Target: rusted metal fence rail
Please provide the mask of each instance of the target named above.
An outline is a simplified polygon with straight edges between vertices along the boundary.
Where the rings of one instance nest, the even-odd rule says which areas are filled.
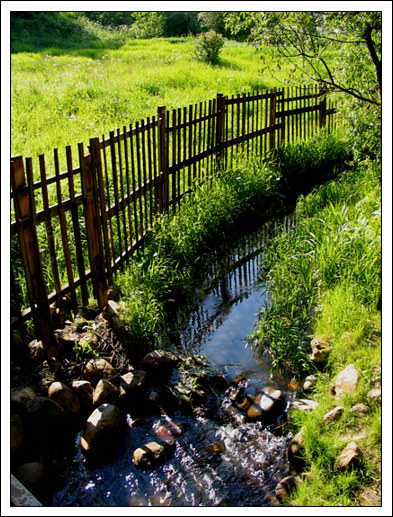
[[[35,332],[47,348],[54,342],[53,325],[54,318],[88,305],[92,297],[102,309],[107,303],[107,292],[117,274],[143,244],[145,236],[158,216],[179,207],[183,197],[192,191],[193,187],[213,176],[216,171],[230,168],[237,153],[265,156],[271,151],[296,141],[309,139],[321,128],[333,129],[335,108],[326,91],[313,87],[289,87],[228,97],[219,94],[215,99],[173,110],[160,107],[156,116],[110,132],[108,137],[90,138],[87,156],[82,142],[78,144],[76,157],[69,146],[65,147],[66,171],[60,171],[58,149],[53,150],[53,163],[43,155],[39,156],[39,171],[33,171],[33,159],[19,156],[11,159],[11,190],[12,206],[11,241],[11,327],[20,329],[24,335],[24,323],[33,322]],[[56,173],[48,178],[47,169]]]

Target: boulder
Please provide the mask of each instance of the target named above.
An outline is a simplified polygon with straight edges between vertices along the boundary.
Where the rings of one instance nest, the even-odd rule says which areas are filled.
[[[38,484],[43,481],[45,474],[45,469],[44,464],[38,461],[23,464],[18,468],[16,472],[16,476],[21,483],[29,489],[34,488]]]
[[[281,500],[289,496],[292,491],[301,483],[301,479],[299,476],[295,476],[291,475],[284,478],[278,483],[276,487],[275,492],[277,499]]]
[[[19,415],[11,415],[10,436],[10,440],[11,452],[15,452],[20,449],[23,443],[24,434],[23,431],[23,425]]]
[[[155,441],[151,441],[138,448],[134,451],[132,456],[135,467],[142,469],[149,469],[156,468],[165,461],[169,454],[169,453],[173,451],[174,447],[165,442],[159,443]]]
[[[363,416],[367,414],[371,411],[370,407],[362,403],[358,403],[351,408],[350,412],[353,413],[357,414],[359,416]]]
[[[120,391],[124,390],[124,393],[130,395],[138,393],[139,391],[143,389],[146,383],[146,379],[147,373],[143,370],[135,370],[137,371],[129,372],[121,376],[120,379]]]
[[[66,414],[63,408],[56,403],[56,402],[45,397],[36,397],[28,401],[25,405],[25,411],[26,417],[33,426],[37,426],[41,431],[45,432],[48,425],[54,424],[61,425],[66,421]]]
[[[181,359],[169,351],[157,349],[145,355],[141,361],[139,367],[140,369],[145,371],[151,376],[158,377],[162,377],[168,375],[171,371],[171,370],[179,365],[181,361]]]
[[[119,389],[113,384],[109,381],[105,379],[100,379],[98,382],[94,391],[93,400],[93,405],[100,405],[106,403],[113,402],[119,394]]]
[[[315,375],[309,375],[308,378],[307,376],[303,385],[303,391],[306,392],[311,392],[315,385],[317,380],[317,376]]]
[[[381,506],[381,498],[370,488],[368,487],[364,489],[364,490],[360,496],[360,502],[361,506]]]
[[[46,356],[44,347],[42,343],[42,341],[39,341],[35,339],[28,344],[28,355],[29,359],[36,362],[40,362],[44,360],[45,360]]]
[[[116,370],[113,368],[109,362],[102,358],[92,359],[84,366],[82,374],[84,379],[90,381],[94,383],[98,382],[101,378],[109,379],[116,376],[117,374]]]
[[[377,388],[372,388],[374,389],[369,390],[367,394],[368,398],[379,401],[381,400],[382,392],[381,394],[381,389]]]
[[[353,364],[349,364],[342,372],[340,372],[335,383],[334,387],[334,391],[336,398],[340,398],[342,396],[346,394],[352,394],[356,391],[357,385],[359,381],[359,372]]]
[[[338,420],[341,416],[344,411],[344,407],[342,406],[337,406],[327,413],[326,413],[324,417],[324,421],[325,425],[328,424],[332,423]]]
[[[325,341],[319,338],[314,338],[310,344],[312,351],[310,355],[310,360],[317,364],[324,364],[328,360],[329,354],[331,350],[331,346]]]
[[[290,442],[287,449],[286,456],[288,460],[295,469],[295,470],[300,471],[304,468],[305,462],[304,452],[305,440],[305,429],[303,426],[301,429],[294,437]]]
[[[117,330],[124,328],[125,324],[124,320],[121,318],[120,313],[120,308],[119,304],[114,301],[113,299],[109,299],[108,304],[106,308],[106,313],[111,321],[114,328]]]
[[[76,395],[79,401],[82,408],[86,408],[90,406],[93,402],[93,390],[92,386],[90,382],[86,380],[76,380],[72,382],[72,389]]]
[[[50,399],[54,401],[66,411],[71,414],[75,415],[79,413],[80,409],[80,403],[73,390],[62,382],[53,382],[50,386],[48,391],[48,395]]]
[[[103,404],[95,409],[86,422],[81,439],[81,444],[82,448],[85,452],[99,455],[105,452],[106,448],[110,449],[114,444],[121,433],[124,422],[121,412],[116,406],[109,404]]]
[[[248,398],[251,398],[251,402],[247,410],[247,418],[253,421],[258,420],[262,420],[265,422],[274,420],[278,415],[281,412],[285,410],[286,404],[283,393],[279,390],[268,386],[263,389],[255,398],[248,394]]]
[[[31,400],[36,397],[36,395],[33,388],[31,387],[25,387],[23,388],[15,388],[11,390],[11,405],[17,407],[21,408],[20,407],[24,406],[27,401]]]
[[[363,456],[363,452],[359,445],[353,440],[349,445],[348,444],[338,457],[336,465],[338,469],[346,469],[355,468],[359,466]]]
[[[304,411],[315,410],[318,406],[319,405],[317,401],[309,399],[298,399],[293,401],[292,406],[293,407],[301,411]]]

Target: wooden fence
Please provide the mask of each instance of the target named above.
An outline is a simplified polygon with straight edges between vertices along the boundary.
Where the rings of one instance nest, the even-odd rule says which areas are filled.
[[[54,149],[53,160],[49,165],[44,155],[39,155],[39,176],[34,177],[32,159],[19,156],[11,159],[11,186],[12,210],[11,233],[11,328],[23,329],[25,322],[32,321],[36,335],[47,348],[54,343],[53,313],[63,314],[65,308],[78,313],[78,307],[88,305],[92,295],[102,309],[107,303],[107,292],[119,272],[143,243],[144,238],[158,216],[179,207],[183,197],[192,191],[193,186],[211,177],[217,171],[229,168],[237,153],[266,155],[272,150],[296,141],[310,138],[321,128],[333,129],[335,108],[326,91],[313,87],[288,87],[228,97],[219,95],[214,99],[170,111],[161,106],[155,116],[110,132],[108,137],[90,139],[87,156],[82,142],[77,146],[76,168],[70,145],[65,148],[66,170],[60,171],[58,150]],[[48,178],[47,168],[55,172]]]

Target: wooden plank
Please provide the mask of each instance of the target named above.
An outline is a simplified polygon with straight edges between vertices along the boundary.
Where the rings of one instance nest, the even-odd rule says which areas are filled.
[[[108,302],[106,277],[103,258],[103,250],[101,234],[101,225],[98,204],[98,197],[96,177],[97,163],[97,159],[92,141],[90,141],[90,148],[94,153],[84,157],[83,146],[82,142],[78,144],[78,151],[81,170],[82,188],[82,193],[85,201],[84,206],[87,237],[87,242],[89,250],[89,257],[90,267],[92,274],[93,292],[96,299],[101,310],[106,306]],[[91,199],[87,194],[92,193]]]
[[[275,129],[274,129],[276,113],[276,96],[275,96],[270,99],[269,124],[270,129],[269,138],[269,150],[271,151],[275,149]],[[276,89],[273,90],[276,91]]]
[[[165,213],[167,206],[167,143],[165,127],[166,127],[166,107],[161,105],[158,109],[159,127],[159,172],[163,174],[161,176],[160,174],[161,180],[159,183],[160,203],[160,213]]]
[[[117,255],[121,255],[123,247],[122,245],[121,230],[120,212],[119,205],[119,201],[118,178],[117,170],[116,155],[115,138],[114,131],[110,131],[110,142],[111,160],[112,170],[113,188],[115,208],[115,212],[117,229],[118,250],[117,252],[115,248],[115,253],[113,257],[114,261]]]
[[[146,128],[147,136],[147,152],[148,174],[148,185],[150,186],[149,191],[149,217],[150,227],[154,226],[153,225],[153,190],[152,186],[153,182],[152,177],[152,170],[153,170],[152,166],[153,158],[151,146],[151,132],[150,119],[148,116],[147,121],[147,130]]]
[[[137,182],[139,190],[142,192],[142,177],[141,164],[140,147],[139,132],[137,132],[135,136],[136,154],[136,162]],[[139,214],[140,236],[141,241],[144,234],[143,208],[142,203],[142,194],[139,198]],[[136,128],[139,128],[139,124],[140,123],[136,122]]]
[[[90,152],[95,154],[97,177],[101,219],[101,227],[103,232],[105,261],[106,272],[108,283],[111,287],[113,284],[113,275],[110,244],[109,242],[108,221],[108,216],[105,195],[105,191],[102,167],[101,152],[99,138],[97,137],[90,140],[91,145],[92,147]],[[105,155],[105,149],[102,149],[104,157]]]
[[[115,277],[117,276],[117,273],[115,259],[116,255],[114,243],[114,235],[112,223],[112,216],[108,213],[108,209],[111,205],[111,199],[109,181],[109,176],[107,160],[106,153],[106,148],[102,147],[104,162],[105,178],[106,194],[105,213],[107,214],[107,218],[109,227],[111,251],[110,266]],[[102,135],[102,141],[105,141],[104,135]]]
[[[46,173],[45,158],[42,153],[39,157],[40,173],[41,177],[42,191],[43,202],[45,217],[45,225],[48,243],[48,247],[54,284],[57,295],[57,306],[62,310],[62,301],[60,281],[57,259],[57,252],[54,241],[53,229],[49,212],[49,208],[48,191],[46,183]]]
[[[130,139],[131,172],[132,176],[132,189],[134,194],[136,191],[136,182],[135,159],[135,154],[134,149],[133,138],[131,134]],[[134,199],[134,212],[135,242],[139,242],[139,238],[138,234],[139,226],[137,205],[137,201],[138,200]],[[142,235],[143,231],[139,234]]]
[[[82,246],[81,239],[81,233],[78,212],[78,205],[76,202],[74,179],[73,174],[69,174],[69,185],[68,183],[71,206],[71,213],[73,224],[74,241],[75,245],[77,262],[81,288],[82,303],[83,307],[88,305],[88,297],[87,284],[85,276],[85,269]],[[67,171],[72,171],[72,157],[71,146],[67,146],[66,149]]]
[[[176,162],[177,151],[176,144],[176,109],[172,110],[172,164],[173,166]],[[176,191],[176,175],[174,172],[172,175],[172,200],[175,201],[177,196]],[[176,209],[176,204],[177,203],[173,202],[173,211],[177,210]]]
[[[117,142],[119,166],[120,190],[119,202],[124,200],[124,186],[123,167],[122,152],[122,148],[120,138],[120,130],[121,129],[117,128]],[[128,250],[128,236],[126,218],[126,212],[125,205],[121,211],[122,215],[123,229],[123,234],[124,250]],[[127,252],[125,255],[127,264],[129,256]]]
[[[188,113],[188,119],[190,123],[189,125],[188,138],[188,159],[190,160],[192,156],[192,150],[193,128],[192,124],[193,116],[193,106],[189,104]],[[188,185],[190,188],[193,183],[192,180],[191,170],[191,165],[189,165],[188,170]]]
[[[68,239],[68,235],[64,209],[62,205],[62,199],[60,179],[60,172],[58,156],[58,150],[54,149],[54,157],[55,173],[58,179],[57,186],[57,197],[59,209],[59,216],[61,236],[66,268],[68,281],[70,288],[70,294],[73,310],[76,315],[79,311],[76,293],[74,286],[73,272],[72,268],[71,257]]]
[[[145,136],[145,131],[142,131],[141,134],[142,159],[143,186],[144,209],[145,209],[144,215],[145,223],[145,229],[147,229],[149,225],[149,220],[148,199],[146,187],[147,183],[146,162]],[[142,119],[142,127],[144,123]]]
[[[152,138],[153,154],[153,172],[154,182],[153,180],[154,188],[154,215],[156,217],[159,203],[158,192],[157,167],[157,162],[158,158],[157,153],[157,137],[156,139],[157,126],[155,122],[155,116],[153,116]]]

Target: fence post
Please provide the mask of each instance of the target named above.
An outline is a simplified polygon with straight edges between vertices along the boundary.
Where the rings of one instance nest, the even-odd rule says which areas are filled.
[[[272,91],[272,95],[270,105],[270,116],[269,123],[270,129],[269,133],[270,137],[269,142],[269,150],[271,151],[275,149],[275,128],[274,128],[276,117],[276,89],[275,87]]]
[[[320,94],[322,97],[320,104],[320,123],[319,125],[320,129],[324,128],[326,124],[326,97],[327,91],[325,87],[322,87],[321,91],[320,89]]]
[[[159,162],[159,172],[160,176],[159,185],[159,197],[160,213],[164,213],[166,211],[168,199],[168,184],[169,180],[167,162],[167,149],[166,126],[166,107],[161,105],[158,109],[158,117],[159,127],[158,140],[159,150],[158,154]]]
[[[219,169],[221,164],[222,152],[223,151],[222,144],[224,132],[225,118],[225,111],[226,107],[225,98],[223,94],[217,94],[217,115],[216,138],[216,168]]]
[[[95,170],[97,167],[97,159],[94,152],[94,145],[91,145],[92,154],[85,157],[83,151],[83,144],[79,143],[78,146],[81,176],[84,210],[85,218],[89,260],[90,264],[94,295],[97,300],[99,308],[103,309],[108,303],[106,278],[103,260],[103,251],[101,233],[101,225],[98,207],[98,193],[96,181]]]
[[[286,130],[286,115],[284,114],[285,110],[285,88],[283,87],[280,92],[281,94],[281,132],[280,145],[281,147],[285,146]]]
[[[26,279],[30,304],[34,323],[36,327],[38,335],[42,341],[49,360],[56,354],[54,349],[55,341],[52,324],[50,309],[48,301],[46,285],[43,272],[36,230],[33,219],[34,210],[30,203],[33,196],[29,197],[23,160],[20,156],[11,159],[11,182],[13,193],[16,225],[17,227],[22,258]],[[23,224],[24,220],[28,220],[29,224]]]

